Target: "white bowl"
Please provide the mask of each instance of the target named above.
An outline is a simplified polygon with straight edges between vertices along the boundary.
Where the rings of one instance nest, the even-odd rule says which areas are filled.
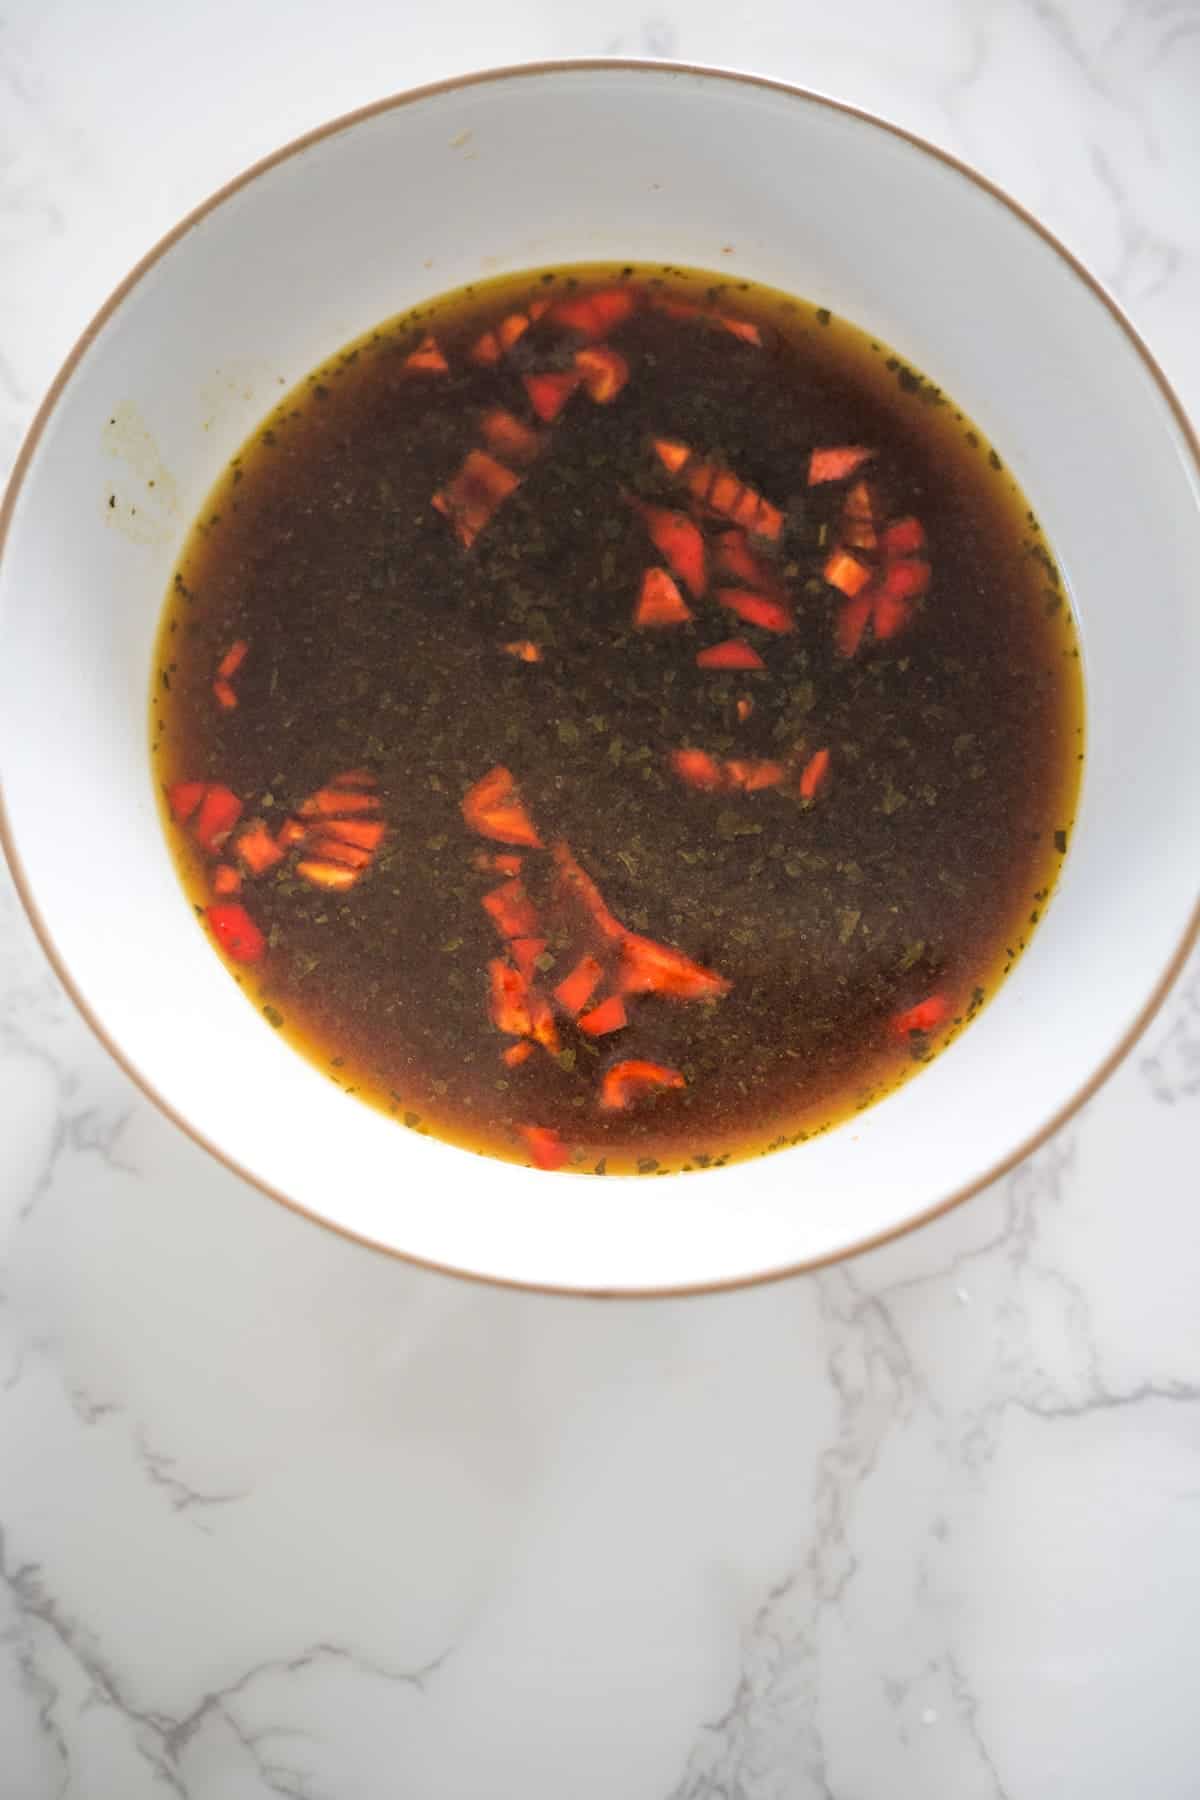
[[[0,515],[0,762],[5,843],[24,899],[57,970],[103,1041],[170,1115],[247,1179],[329,1226],[409,1258],[495,1281],[574,1291],[638,1293],[718,1288],[813,1265],[892,1235],[962,1198],[1028,1152],[1098,1085],[1146,1023],[1197,930],[1200,786],[1192,777],[1200,661],[1198,447],[1154,362],[1104,293],[1035,222],[967,169],[902,133],[822,98],[744,76],[652,65],[597,63],[499,71],[407,95],[326,127],[260,164],[187,219],[127,279],[74,350],[34,424]],[[337,1090],[273,1034],[227,977],[184,899],[162,838],[147,751],[147,687],[154,628],[180,541],[222,465],[282,391],[345,341],[422,298],[505,268],[627,257],[731,269],[820,302],[871,329],[941,384],[998,445],[1045,524],[1078,611],[1085,657],[1090,737],[1084,797],[1059,893],[1012,977],[961,1040],[916,1079],[853,1123],[799,1149],[703,1175],[644,1181],[541,1176],[410,1134]]]

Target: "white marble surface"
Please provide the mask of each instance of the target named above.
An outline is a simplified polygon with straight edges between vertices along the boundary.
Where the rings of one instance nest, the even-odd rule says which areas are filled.
[[[244,1188],[163,1123],[93,1042],[60,991],[0,874],[0,1800],[267,1800],[559,1800],[1197,1800],[1200,1784],[1200,965],[1186,974],[1142,1046],[1082,1118],[1013,1177],[921,1235],[825,1274],[718,1300],[644,1304],[564,1303],[459,1286],[371,1256],[309,1227]],[[490,62],[607,51],[725,61],[797,79],[879,110],[970,158],[1036,210],[1109,282],[1200,414],[1200,9],[1195,0],[859,0],[857,5],[609,0],[599,8],[537,0],[436,9],[396,0],[291,3],[7,0],[0,16],[0,470],[75,333],[127,266],[185,209],[259,153],[329,115],[405,85]]]

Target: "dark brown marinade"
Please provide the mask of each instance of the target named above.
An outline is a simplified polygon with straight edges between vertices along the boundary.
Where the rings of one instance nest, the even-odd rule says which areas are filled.
[[[343,1085],[410,1125],[493,1155],[529,1160],[522,1124],[557,1131],[572,1168],[616,1172],[704,1167],[800,1140],[863,1108],[952,1040],[1014,961],[1046,903],[1069,838],[1083,749],[1082,681],[1074,628],[1050,550],[1000,458],[948,398],[894,355],[824,310],[742,282],[642,266],[544,271],[476,286],[379,328],[300,383],[233,462],[190,535],[165,607],[153,682],[152,733],[158,780],[223,782],[274,832],[340,771],[369,770],[388,831],[369,866],[345,893],[316,890],[297,871],[295,851],[236,896],[266,937],[266,956],[234,971],[268,1022]],[[484,839],[463,820],[463,796],[494,767],[507,767],[545,844],[564,839],[621,922],[721,974],[730,991],[708,1003],[628,995],[626,1028],[593,1040],[558,1011],[556,1054],[539,1046],[512,1069],[488,1006],[488,964],[505,950],[481,901],[504,877],[477,867],[481,854],[522,855],[529,900],[551,917],[551,855]],[[664,566],[637,505],[687,508],[688,492],[653,453],[654,439],[681,443],[728,468],[784,515],[776,540],[753,539],[796,626],[781,635],[740,619],[715,599],[711,559],[720,521],[707,517],[709,587],[678,626],[638,630],[633,617],[645,569]],[[823,578],[852,480],[806,484],[814,447],[868,445],[867,479],[884,518],[920,520],[932,576],[905,629],[844,655],[836,641],[843,599]],[[610,404],[575,391],[552,426],[538,426],[522,376],[570,369],[581,340],[544,316],[492,367],[469,359],[479,335],[531,301],[623,285],[639,296],[636,311],[601,341],[627,361],[630,379]],[[544,445],[467,549],[431,499],[451,485],[492,407],[546,432]],[[678,779],[670,755],[683,747],[728,762],[784,762],[786,779],[761,791],[703,791]],[[600,1106],[606,1070],[629,1058],[678,1070],[685,1085]],[[183,881],[199,911],[211,904],[213,863],[163,809]],[[697,652],[732,638],[752,646],[766,667],[744,672],[698,668]],[[580,950],[551,926],[534,978],[550,994]],[[235,642],[247,644],[229,709],[213,699],[216,666]],[[897,1030],[897,1019],[933,995],[946,998],[946,1021],[930,1032]],[[801,772],[825,748],[829,773],[812,799],[800,798]],[[432,330],[447,371],[407,364]],[[761,345],[720,325],[721,314],[755,325]],[[702,307],[696,318],[651,303],[666,299]],[[503,646],[524,643],[541,653],[527,663]]]

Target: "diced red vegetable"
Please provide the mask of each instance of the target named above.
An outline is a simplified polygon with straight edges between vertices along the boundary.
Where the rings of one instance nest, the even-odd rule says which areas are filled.
[[[438,373],[446,373],[449,366],[438,345],[436,338],[431,334],[426,334],[417,348],[405,357],[405,367],[413,370]]]
[[[482,897],[482,903],[500,934],[506,938],[533,937],[538,934],[540,922],[537,910],[529,899],[523,884],[518,878],[505,881]]]
[[[878,509],[875,495],[869,482],[865,480],[859,480],[849,488],[842,503],[841,516],[843,521],[849,520],[859,522],[875,523]]]
[[[671,626],[686,622],[693,617],[674,579],[667,571],[657,568],[648,568],[643,575],[639,596],[634,615],[634,625],[640,628]]]
[[[808,800],[814,799],[828,779],[831,758],[829,748],[821,748],[809,759],[802,772],[799,785],[799,792],[801,797]]]
[[[702,310],[700,304],[662,297],[654,297],[651,302],[652,309],[679,321],[696,319],[701,316]]]
[[[463,815],[467,824],[480,835],[504,843],[538,848],[542,847],[541,841],[522,803],[517,786],[510,771],[505,766],[496,766],[469,789],[461,804]]]
[[[378,812],[380,803],[374,792],[358,792],[335,783],[329,784],[303,801],[297,810],[299,817],[303,819],[327,819],[342,816]]]
[[[836,628],[836,643],[840,654],[847,657],[853,657],[859,648],[867,623],[872,614],[873,602],[870,595],[862,595],[843,604],[839,610]]]
[[[175,819],[181,823],[186,823],[196,811],[204,797],[208,785],[200,781],[182,781],[172,785],[167,792],[168,803]]]
[[[695,499],[716,515],[730,520],[756,535],[772,540],[778,538],[782,531],[783,514],[732,473],[715,464],[698,461],[691,464],[683,471],[689,490]]]
[[[886,555],[894,558],[915,555],[925,548],[926,536],[923,526],[916,517],[909,515],[891,521],[884,530],[882,536],[882,547]]]
[[[248,651],[248,643],[244,640],[236,640],[225,653],[217,667],[216,674],[219,679],[230,680],[237,673]]]
[[[669,760],[674,773],[688,785],[704,791],[718,791],[724,784],[724,772],[721,763],[705,752],[697,749],[677,749],[671,753]]]
[[[469,352],[470,360],[484,366],[490,366],[499,362],[502,355],[502,348],[495,330],[488,330],[476,341]]]
[[[700,651],[695,658],[696,665],[701,668],[720,670],[738,670],[763,669],[765,664],[757,652],[743,640],[732,639]]]
[[[584,954],[571,971],[554,989],[555,997],[565,1012],[572,1017],[577,1016],[587,1004],[600,980],[603,972],[600,962],[590,954]]]
[[[950,1004],[946,995],[935,994],[894,1016],[891,1022],[892,1031],[898,1036],[905,1037],[913,1033],[930,1033],[944,1022],[950,1012]]]
[[[234,710],[238,704],[237,696],[229,682],[219,678],[212,683],[214,695],[219,705],[225,710]]]
[[[833,446],[816,449],[811,453],[808,474],[808,486],[847,478],[875,455],[874,450],[861,446]]]
[[[785,778],[786,770],[783,764],[775,760],[731,759],[724,764],[726,777],[730,785],[747,793],[761,791],[781,784]]]
[[[746,722],[754,711],[754,701],[752,697],[744,695],[738,698],[736,705],[736,712],[739,722]]]
[[[558,1031],[549,1003],[541,993],[531,988],[529,994],[529,1003],[531,1022],[531,1034],[534,1040],[552,1055],[557,1055],[561,1047]]]
[[[849,598],[854,598],[872,581],[872,571],[860,558],[839,547],[830,554],[824,566],[823,575],[826,582]]]
[[[580,370],[525,375],[523,383],[535,414],[545,422],[553,422],[583,380]]]
[[[718,596],[720,603],[746,622],[775,633],[786,633],[794,630],[794,620],[790,609],[780,602],[750,590],[738,588],[720,590]]]
[[[628,1023],[626,1008],[621,996],[613,995],[578,1019],[579,1029],[587,1035],[595,1037],[605,1035],[622,1028]]]
[[[511,1045],[502,1052],[502,1060],[508,1067],[515,1067],[526,1061],[533,1052],[533,1046],[527,1039]]]
[[[237,823],[242,811],[242,803],[229,788],[221,784],[208,783],[193,824],[193,834],[202,848],[208,851],[216,851],[222,847]]]
[[[230,864],[219,864],[213,872],[212,885],[214,893],[220,896],[227,897],[240,892],[242,885],[242,877],[239,871]]]
[[[233,850],[239,860],[251,874],[258,876],[265,873],[283,859],[285,853],[262,818],[255,818],[247,823],[234,840]]]
[[[624,323],[636,308],[637,293],[626,287],[596,291],[558,301],[550,307],[551,322],[592,339],[604,337]]]
[[[602,1080],[600,1106],[606,1110],[624,1110],[635,1099],[647,1094],[672,1089],[683,1089],[687,1083],[679,1071],[664,1065],[644,1060],[631,1059],[622,1062],[607,1071]]]
[[[358,871],[340,863],[313,858],[300,861],[296,864],[296,873],[312,885],[327,891],[345,891],[352,887],[358,878]]]
[[[516,936],[511,939],[510,952],[519,970],[527,982],[532,983],[535,979],[537,971],[537,960],[547,949],[547,938],[535,936]]]
[[[488,963],[490,989],[489,1010],[493,1022],[500,1031],[512,1036],[525,1037],[531,1033],[531,1022],[528,1003],[528,983],[518,970],[504,958],[493,958]]]
[[[514,313],[504,317],[496,328],[496,335],[502,351],[508,352],[530,327],[532,320],[528,313]]]
[[[538,645],[527,639],[507,642],[502,646],[505,652],[521,661],[528,663],[534,663],[540,661],[542,657],[542,652]]]
[[[541,450],[542,440],[540,434],[508,410],[497,408],[486,412],[481,421],[481,430],[490,450],[507,462],[521,466],[533,461]]]
[[[669,564],[673,574],[678,577],[695,597],[702,595],[706,585],[706,555],[703,537],[697,525],[686,514],[667,508],[643,505],[639,509],[652,542]]]
[[[265,952],[266,942],[264,935],[240,902],[228,901],[210,905],[206,912],[207,922],[219,946],[232,961],[248,964],[260,960]]]
[[[566,843],[561,840],[553,846],[553,856],[559,872],[560,881],[565,891],[578,901],[602,936],[610,942],[622,942],[626,936],[625,928],[608,907],[596,884],[581,866]]]
[[[569,1158],[569,1150],[562,1142],[557,1131],[549,1127],[526,1124],[518,1128],[535,1166],[542,1170],[552,1172],[562,1168]]]
[[[317,835],[311,835],[307,847],[316,858],[333,862],[360,873],[369,866],[373,858],[373,851],[345,841],[334,831],[328,831]]]
[[[745,342],[761,347],[763,341],[759,327],[753,322],[722,314],[717,314],[714,321],[724,330]]]
[[[777,594],[778,586],[774,570],[765,558],[758,555],[750,548],[745,530],[735,527],[721,533],[716,540],[716,564],[719,571],[750,587],[766,593]]]
[[[927,562],[918,560],[900,560],[891,563],[881,578],[881,593],[894,600],[913,600],[926,592],[930,580],[930,566]]]
[[[874,603],[872,618],[874,636],[881,641],[887,640],[906,627],[913,617],[914,609],[912,602],[883,593]]]
[[[585,348],[576,353],[575,364],[582,376],[585,389],[591,399],[598,404],[608,404],[617,398],[629,379],[630,371],[627,359],[619,352],[607,346]]]
[[[469,548],[503,502],[520,484],[522,478],[487,452],[471,449],[457,473],[445,487],[433,496],[432,505],[451,522],[464,547]]]
[[[691,457],[693,451],[686,445],[673,440],[655,439],[652,446],[663,465],[669,473],[674,474],[679,472]]]
[[[376,849],[386,832],[387,827],[381,819],[351,818],[326,822],[324,830],[343,844],[356,846],[366,851],[372,851]]]
[[[681,952],[650,938],[627,932],[622,944],[620,986],[623,993],[655,993],[686,1001],[714,998],[729,991],[731,983],[715,972],[695,962]]]

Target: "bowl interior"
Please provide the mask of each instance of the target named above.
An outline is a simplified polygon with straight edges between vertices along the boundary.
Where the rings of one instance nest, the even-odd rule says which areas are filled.
[[[1200,792],[1187,781],[1200,628],[1192,593],[1200,546],[1196,463],[1176,416],[1131,337],[1097,292],[1009,206],[954,166],[899,135],[820,100],[743,78],[657,67],[581,66],[495,76],[410,98],[326,131],[229,191],[154,256],[102,317],[53,402],[14,490],[0,577],[5,654],[0,676],[0,768],[14,863],[54,957],[105,1037],[170,1110],[253,1179],[335,1226],[414,1257],[496,1279],[591,1291],[640,1291],[733,1282],[820,1260],[893,1231],[996,1170],[1079,1094],[1132,1030],[1180,949],[1196,903]],[[874,331],[939,382],[998,444],[1046,526],[1077,607],[1085,658],[1090,737],[1083,803],[1059,894],[1014,974],[962,1040],[905,1089],[821,1141],[747,1165],[652,1183],[541,1178],[405,1132],[339,1092],[273,1036],[224,975],[182,897],[161,836],[146,749],[146,682],[162,594],[184,534],[223,463],[286,387],[347,339],[425,297],[493,272],[555,262],[630,258],[726,267],[828,305]]]

